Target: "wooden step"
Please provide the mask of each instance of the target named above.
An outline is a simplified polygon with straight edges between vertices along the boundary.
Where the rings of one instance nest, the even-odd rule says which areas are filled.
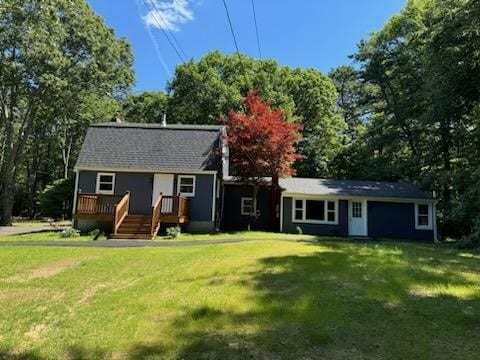
[[[127,234],[121,233],[123,234],[115,234],[110,237],[113,239],[125,239],[144,240],[151,240],[152,238],[151,234],[150,233],[146,234],[131,234],[125,233]]]

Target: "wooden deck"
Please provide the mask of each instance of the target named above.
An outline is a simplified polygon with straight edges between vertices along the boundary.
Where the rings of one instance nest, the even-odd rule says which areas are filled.
[[[113,226],[113,233],[116,234],[124,221],[128,216],[132,217],[138,215],[129,213],[129,206],[131,199],[129,191],[123,195],[113,195],[84,193],[78,192],[77,197],[76,210],[74,215],[74,219],[83,220],[111,221]],[[188,223],[188,199],[178,194],[179,195],[167,196],[160,195],[158,199],[152,207],[151,222],[151,227],[152,237],[154,237],[161,223],[182,225]]]

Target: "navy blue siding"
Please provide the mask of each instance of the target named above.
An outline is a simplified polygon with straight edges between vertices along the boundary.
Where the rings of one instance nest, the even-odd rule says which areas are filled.
[[[283,197],[283,232],[292,233],[297,233],[297,226],[301,228],[304,234],[332,236],[348,236],[348,201],[344,200],[339,200],[338,224],[334,225],[328,224],[316,224],[292,222],[292,197]]]
[[[123,194],[127,191],[131,192],[129,213],[143,215],[151,215],[152,211],[153,174],[145,173],[116,173],[115,183],[115,194]]]
[[[129,213],[133,214],[146,215],[151,214],[153,183],[153,174],[149,173],[137,173],[117,172],[115,175],[115,180],[114,193],[117,195],[123,195],[127,190],[131,192]],[[81,192],[88,193],[95,193],[96,185],[97,172],[93,171],[81,171],[79,174],[79,179],[78,188]]]
[[[114,192],[119,195],[124,194],[127,190],[131,192],[130,206],[129,211],[131,214],[150,215],[152,210],[152,201],[153,183],[154,173],[141,173],[117,172],[115,175],[115,183]],[[196,177],[195,184],[195,196],[189,199],[189,215],[190,221],[211,221],[212,217],[212,205],[214,175],[208,174],[191,174]],[[97,172],[93,171],[80,171],[79,176],[78,189],[85,193],[95,193],[96,185]],[[174,180],[174,193],[176,193],[178,177],[176,174]]]
[[[215,194],[213,193],[214,175],[206,174],[181,174],[184,175],[190,175],[195,176],[195,197],[189,197],[189,215],[190,221],[212,221],[212,213],[213,197]],[[174,182],[174,186],[175,192],[177,192],[178,186],[178,175],[175,175]]]
[[[434,230],[415,230],[415,203],[380,202],[368,201],[368,236],[375,238],[384,237],[401,239],[424,240],[434,240]]]
[[[222,230],[227,231],[233,231],[246,230],[249,223],[249,216],[241,215],[241,197],[252,197],[252,186],[246,185],[232,184],[224,186],[224,209],[222,221]],[[260,216],[251,225],[251,230],[272,230],[270,210],[270,190],[266,187],[260,187],[257,196],[257,210],[259,210]]]

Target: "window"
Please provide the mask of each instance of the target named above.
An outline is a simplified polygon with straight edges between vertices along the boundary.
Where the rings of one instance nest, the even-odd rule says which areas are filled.
[[[416,229],[420,229],[421,230],[423,229],[428,230],[432,229],[432,222],[431,220],[432,216],[431,211],[431,206],[428,204],[416,204],[415,206],[416,222]]]
[[[303,215],[303,200],[295,200],[294,219],[295,220],[299,220],[299,221],[303,220],[304,216]]]
[[[337,202],[335,201],[322,200],[304,199],[294,199],[293,214],[292,213],[293,222],[318,223],[326,223],[333,224],[337,223]]]
[[[256,202],[255,205],[252,198],[243,197],[242,199],[241,197],[241,215],[245,215],[247,216],[254,215],[256,211]]]
[[[178,192],[185,196],[191,197],[195,196],[195,176],[189,175],[180,175],[178,178]]]
[[[325,220],[325,203],[324,201],[320,201],[306,200],[306,219],[313,220],[317,220],[321,221]]]
[[[352,218],[362,218],[362,202],[358,202],[354,201],[353,200],[351,210],[352,208]]]
[[[96,188],[96,193],[105,194],[114,194],[115,174],[111,173],[97,173]]]

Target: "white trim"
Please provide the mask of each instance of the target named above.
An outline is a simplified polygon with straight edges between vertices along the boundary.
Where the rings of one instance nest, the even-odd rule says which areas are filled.
[[[98,194],[114,194],[115,190],[115,173],[99,172],[97,173],[96,182],[96,191],[94,191]],[[111,176],[112,178],[112,190],[110,191],[100,190],[100,177],[103,176]]]
[[[193,197],[195,196],[196,184],[196,176],[194,175],[179,175],[177,181],[177,192],[186,197]],[[193,179],[193,184],[192,182],[193,188],[193,192],[189,193],[181,192],[181,180],[184,179]],[[189,186],[191,185],[186,185]]]
[[[433,219],[432,212],[432,204],[424,202],[416,202],[415,205],[415,229],[418,230],[433,230],[432,217]],[[419,225],[418,222],[418,218],[419,214],[418,209],[419,205],[426,205],[428,208],[428,225]]]
[[[333,195],[309,194],[298,193],[286,192],[282,192],[283,196],[288,197],[315,199],[342,200],[358,200],[358,199],[371,201],[382,202],[390,202],[409,203],[413,203],[418,202],[428,204],[433,204],[439,201],[435,199],[421,199],[399,198],[375,197],[355,196]]]
[[[283,194],[281,194],[280,201],[280,232],[283,232],[283,203],[284,197],[283,199]]]
[[[439,240],[438,241],[437,223],[436,209],[436,205],[434,203],[433,205],[433,209],[432,213],[433,217],[432,219],[433,223],[432,222],[433,227],[434,237],[434,242],[438,242]]]
[[[222,137],[221,141],[222,145],[222,175],[224,179],[229,176],[229,147],[226,139],[227,133],[225,126],[221,131]]]
[[[339,204],[337,199],[316,198],[304,197],[293,197],[292,200],[292,212],[291,216],[292,220],[292,223],[319,224],[332,225],[338,225],[339,209]],[[306,200],[317,201],[324,201],[324,210],[325,220],[315,220],[306,218]],[[335,202],[335,210],[334,214],[335,218],[334,221],[328,221],[328,202]],[[295,216],[296,209],[295,204],[297,200],[302,201],[302,219],[300,220],[296,219]]]
[[[255,215],[257,210],[257,203],[256,199],[253,205],[253,211],[251,212],[245,212],[244,209],[244,201],[247,200],[253,201],[253,198],[251,197],[242,197],[241,200],[241,214],[242,216],[246,216]]]
[[[217,175],[215,173],[213,183],[212,196],[213,200],[212,201],[212,222],[216,221],[215,220],[215,216],[216,196],[216,188],[217,184],[216,183],[216,179]]]
[[[72,210],[72,214],[74,214],[76,213],[77,197],[78,190],[79,176],[79,172],[77,171],[75,171],[75,181],[74,194]]]
[[[155,169],[133,168],[108,168],[86,167],[75,167],[74,170],[77,171],[84,171],[107,172],[112,172],[116,173],[120,172],[131,173],[158,173],[181,174],[210,174],[212,175],[218,172],[215,170],[201,170],[185,169],[165,168]]]

